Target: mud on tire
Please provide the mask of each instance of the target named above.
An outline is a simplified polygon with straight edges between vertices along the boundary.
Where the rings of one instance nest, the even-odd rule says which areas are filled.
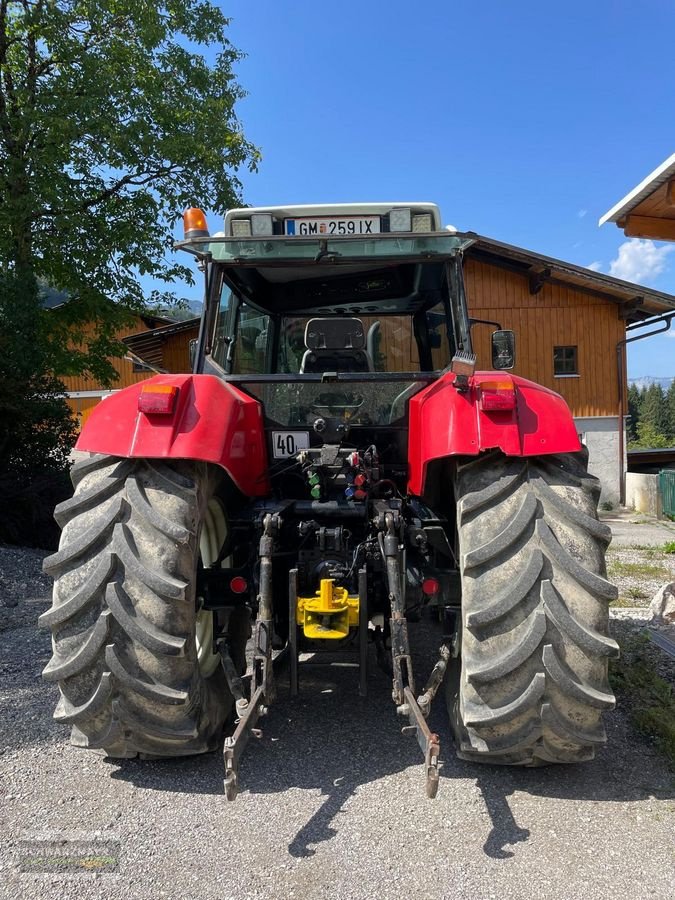
[[[56,507],[55,517],[63,529],[59,551],[45,560],[44,570],[55,578],[52,607],[39,620],[52,631],[53,655],[42,676],[59,684],[61,696],[53,718],[72,727],[71,742],[81,747],[100,748],[113,758],[145,755],[166,757],[198,753],[216,749],[232,701],[219,668],[205,678],[199,668],[195,638],[196,617],[195,586],[200,526],[220,475],[202,463],[125,460],[107,456],[94,456],[73,467],[74,498]]]
[[[586,473],[586,453],[517,459],[491,454],[458,466],[456,483],[462,593],[462,661],[458,687],[448,691],[459,756],[468,760],[521,765],[579,761],[593,758],[595,747],[606,740],[600,714],[615,705],[608,681],[608,659],[618,655],[618,646],[608,635],[608,604],[618,593],[606,578],[605,551],[612,535],[609,528],[597,520],[598,480]]]

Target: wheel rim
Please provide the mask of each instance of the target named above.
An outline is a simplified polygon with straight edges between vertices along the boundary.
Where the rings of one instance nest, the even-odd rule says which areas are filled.
[[[209,501],[201,528],[199,543],[200,567],[205,568],[212,567],[216,562],[227,536],[227,525],[224,510],[219,500],[214,498]],[[195,640],[199,667],[203,677],[210,677],[220,664],[220,655],[213,652],[214,612],[199,607],[196,618]],[[202,598],[197,598],[200,605]]]

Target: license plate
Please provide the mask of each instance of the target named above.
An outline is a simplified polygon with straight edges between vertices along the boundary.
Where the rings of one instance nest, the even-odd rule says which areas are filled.
[[[342,217],[308,217],[285,220],[285,234],[289,236],[360,236],[380,233],[380,216],[374,216],[366,217],[348,216]]]
[[[284,432],[272,431],[273,454],[274,458],[286,458],[294,456],[301,450],[309,448],[309,432]]]

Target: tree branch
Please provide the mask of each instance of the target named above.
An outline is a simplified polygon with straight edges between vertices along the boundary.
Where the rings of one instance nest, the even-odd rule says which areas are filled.
[[[177,173],[182,167],[177,164],[170,164],[145,173],[135,172],[124,176],[94,196],[89,198],[74,206],[61,208],[46,207],[33,213],[33,218],[35,219],[57,215],[69,215],[84,212],[120,193],[123,188],[130,186],[144,186],[161,177]]]

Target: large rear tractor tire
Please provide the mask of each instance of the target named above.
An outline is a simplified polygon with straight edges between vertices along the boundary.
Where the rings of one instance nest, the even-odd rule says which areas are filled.
[[[214,563],[226,536],[226,519],[217,492],[222,474],[203,463],[121,459],[107,456],[93,456],[73,467],[74,498],[56,507],[55,517],[63,528],[59,551],[46,559],[43,570],[54,577],[53,606],[39,620],[52,631],[53,655],[42,676],[59,684],[61,696],[53,718],[72,727],[71,742],[76,746],[101,749],[110,757],[170,757],[206,752],[217,748],[232,702],[218,659],[212,652],[212,612],[199,611],[195,593],[197,565]],[[247,624],[239,622],[236,652],[243,660]]]
[[[606,578],[605,551],[611,537],[610,529],[596,518],[600,483],[586,472],[586,451],[576,454],[545,456],[527,459],[505,457],[498,453],[480,457],[458,467],[456,485],[462,594],[461,670],[458,683],[448,691],[459,758],[473,761],[527,766],[588,760],[606,737],[600,714],[615,705],[608,680],[608,659],[619,654],[616,642],[609,637],[608,604],[618,593]]]

